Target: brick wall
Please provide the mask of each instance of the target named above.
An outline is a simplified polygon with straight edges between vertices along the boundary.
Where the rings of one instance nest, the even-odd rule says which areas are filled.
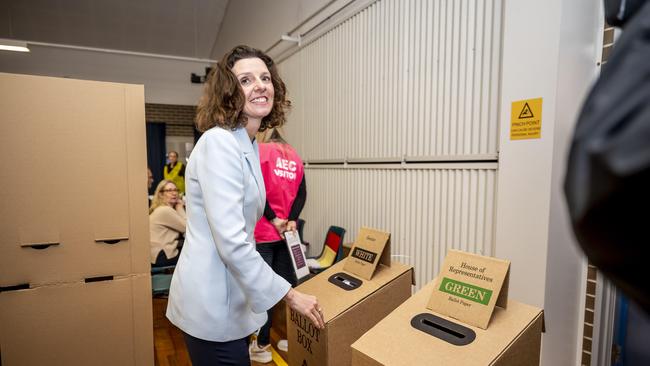
[[[159,104],[146,103],[145,108],[146,122],[164,122],[166,125],[166,136],[193,136],[194,119],[196,111],[196,106]]]

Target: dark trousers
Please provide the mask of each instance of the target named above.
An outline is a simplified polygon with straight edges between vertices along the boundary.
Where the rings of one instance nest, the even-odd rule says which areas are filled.
[[[237,340],[225,342],[217,342],[209,341],[197,338],[183,332],[188,351],[193,366],[250,366],[250,361],[248,347],[248,337]]]
[[[177,247],[179,252],[176,256],[171,258],[167,258],[165,252],[162,250],[159,252],[155,263],[151,267],[163,267],[175,265],[177,264],[184,242],[184,238],[183,234],[179,234],[179,238],[178,239],[179,243]]]
[[[164,267],[169,266],[176,265],[178,261],[180,253],[176,256],[168,259],[165,254],[166,253],[162,250],[161,250],[158,255],[154,264],[152,264],[152,267]]]
[[[258,244],[256,246],[257,250],[268,265],[279,275],[289,282],[294,287],[297,281],[293,267],[291,262],[291,258],[286,244],[283,240],[275,242]],[[270,331],[272,323],[272,309],[267,310],[268,320],[261,329],[257,339],[259,346],[264,346],[270,343]]]

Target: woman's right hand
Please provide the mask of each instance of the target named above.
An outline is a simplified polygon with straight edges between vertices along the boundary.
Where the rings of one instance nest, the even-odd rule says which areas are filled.
[[[287,231],[287,224],[288,220],[286,219],[281,219],[277,217],[272,220],[272,224],[275,228],[277,232],[281,235],[286,231]]]
[[[175,202],[174,206],[176,210],[179,210],[184,208],[184,202],[180,199],[179,199]]]
[[[315,326],[319,329],[323,329],[325,325],[323,313],[323,310],[320,306],[316,297],[311,295],[305,294],[291,288],[284,298],[287,305],[292,309],[297,311],[304,316],[310,319]]]

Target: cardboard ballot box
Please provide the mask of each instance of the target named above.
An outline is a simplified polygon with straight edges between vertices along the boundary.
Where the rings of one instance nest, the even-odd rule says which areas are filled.
[[[289,345],[289,365],[327,366],[342,366],[349,365],[351,361],[351,352],[350,345],[365,332],[411,296],[413,280],[413,267],[396,262],[390,262],[390,254],[389,234],[362,227],[351,253],[357,249],[357,257],[350,256],[297,287],[298,291],[316,296],[323,310],[325,328],[321,330],[317,329],[308,318],[291,309],[287,309],[287,334]]]
[[[411,296],[411,286],[413,282],[413,267],[390,261],[390,234],[379,230],[362,227],[352,248],[350,256],[299,286],[298,291],[316,296],[323,311],[326,329],[317,329],[308,318],[291,309],[287,309],[287,338],[289,342],[289,365],[310,366],[324,365],[331,366],[342,366],[349,365],[351,360],[350,345],[375,324]]]
[[[412,267],[395,262],[388,267],[381,264],[371,280],[359,280],[343,271],[346,259],[338,263],[322,273],[297,287],[298,291],[317,296],[324,313],[325,329],[319,331],[310,320],[291,309],[287,309],[287,334],[289,345],[289,365],[305,365],[314,366],[318,365],[341,366],[350,365],[350,344],[403,302],[410,297],[413,278]],[[331,281],[338,281],[345,286],[352,286],[350,290],[342,288]]]
[[[392,365],[454,365],[458,366],[481,365],[539,365],[540,357],[541,336],[543,325],[543,311],[538,308],[507,299],[507,292],[500,288],[507,284],[507,266],[503,266],[505,261],[496,261],[502,276],[493,276],[489,264],[484,267],[475,263],[487,257],[470,256],[458,256],[458,262],[450,264],[446,259],[440,276],[427,285],[352,344],[352,365],[359,366]],[[484,280],[497,286],[491,288],[480,283]],[[431,308],[439,309],[454,316],[445,315]],[[498,297],[500,305],[490,308],[489,304],[495,305]],[[487,324],[481,318],[487,313]],[[455,274],[457,279],[450,278]],[[467,319],[462,321],[457,318]]]

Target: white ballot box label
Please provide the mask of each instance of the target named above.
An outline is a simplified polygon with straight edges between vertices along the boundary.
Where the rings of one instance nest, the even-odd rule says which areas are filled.
[[[358,235],[351,249],[343,269],[348,272],[354,275],[359,276],[370,281],[379,263],[384,265],[390,267],[391,263],[390,254],[390,233],[366,227],[362,227],[359,231]]]

